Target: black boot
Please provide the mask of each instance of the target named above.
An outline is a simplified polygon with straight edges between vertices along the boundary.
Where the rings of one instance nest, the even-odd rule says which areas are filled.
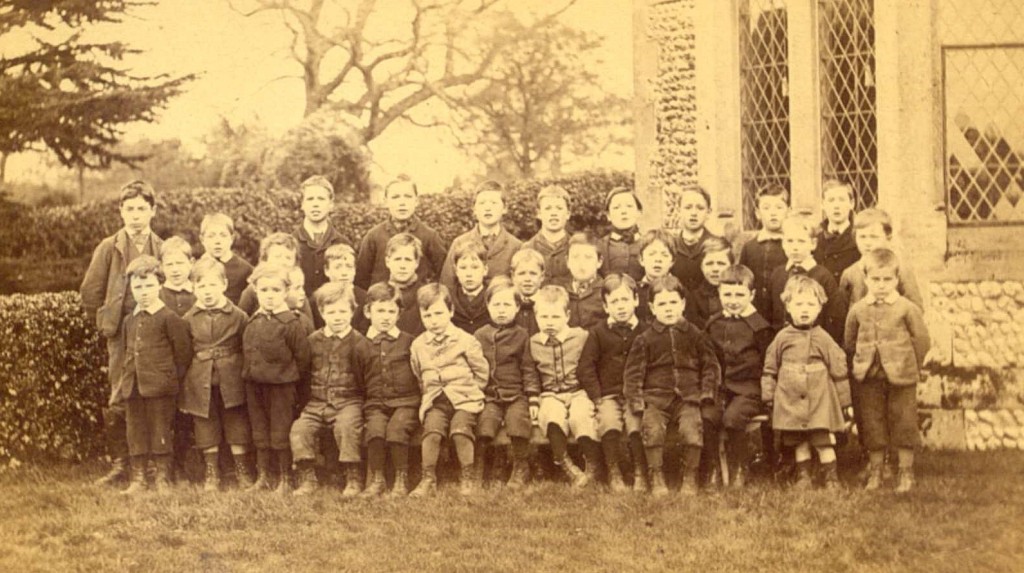
[[[214,492],[218,491],[220,483],[219,458],[218,452],[204,452],[204,456],[205,474],[203,491],[208,492]]]
[[[294,492],[294,496],[305,496],[314,493],[318,488],[318,482],[315,470],[315,465],[314,460],[299,460],[296,464],[299,482],[299,486]]]
[[[408,471],[403,469],[399,469],[395,471],[393,487],[388,494],[388,497],[394,498],[399,497],[405,497],[409,495],[408,480]]]
[[[275,492],[281,495],[287,495],[291,494],[293,488],[291,478],[291,472],[292,460],[290,450],[274,450],[277,457],[279,476],[279,481]]]
[[[806,461],[797,462],[797,478],[793,485],[793,489],[797,491],[808,491],[813,489],[813,482],[811,469],[812,465],[812,460],[804,460]]]
[[[346,484],[342,494],[343,497],[354,497],[359,495],[362,491],[362,487],[359,463],[345,463],[345,478]]]
[[[112,465],[109,471],[103,476],[95,480],[94,484],[100,486],[111,486],[123,482],[129,478],[129,462],[127,457],[117,457],[112,460]]]
[[[249,453],[232,454],[238,488],[244,490],[251,488],[254,484],[249,465],[248,459]]]
[[[147,489],[146,472],[146,467],[149,456],[142,455],[138,456],[132,456],[130,464],[129,487],[121,492],[124,495],[135,495],[143,492]]]
[[[172,489],[171,481],[172,471],[172,454],[153,455],[153,464],[155,468],[155,488],[157,493],[164,494],[170,493]]]
[[[270,479],[271,465],[271,451],[268,449],[258,449],[256,461],[257,479],[246,491],[257,491],[270,489],[271,485]]]

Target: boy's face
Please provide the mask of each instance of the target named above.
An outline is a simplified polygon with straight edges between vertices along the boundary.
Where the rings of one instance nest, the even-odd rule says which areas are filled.
[[[564,230],[569,217],[569,212],[567,204],[563,199],[556,197],[545,197],[540,202],[538,208],[539,209],[538,216],[544,230],[550,233],[557,233]]]
[[[344,298],[325,305],[320,309],[325,323],[334,333],[344,333],[350,328],[353,315],[353,310],[348,300]]]
[[[306,298],[304,287],[304,277],[300,271],[291,276],[292,281],[287,291],[286,298],[286,302],[289,308],[296,309],[301,308]]]
[[[233,239],[231,230],[224,226],[209,226],[201,236],[200,239],[205,251],[219,260],[225,258],[230,252]]]
[[[405,221],[409,219],[414,215],[418,200],[417,195],[411,182],[400,182],[390,186],[387,190],[385,200],[386,207],[391,217],[396,220],[401,221]]]
[[[352,283],[354,281],[355,269],[355,263],[354,258],[347,256],[328,260],[325,266],[325,274],[330,282]]]
[[[514,269],[511,278],[516,291],[522,296],[530,297],[534,295],[540,287],[543,275],[543,271],[538,266],[531,264],[521,264]]]
[[[757,211],[757,216],[765,230],[773,232],[779,232],[781,228],[788,211],[788,207],[781,196],[763,196],[758,200]]]
[[[486,275],[487,269],[486,265],[475,255],[461,256],[455,266],[456,278],[463,289],[470,292],[474,292],[483,286],[483,282]]]
[[[367,305],[367,315],[373,327],[379,332],[387,332],[396,326],[400,311],[399,305],[396,301],[390,300],[388,301],[376,301]]]
[[[540,302],[535,305],[535,312],[539,330],[549,336],[555,336],[567,328],[569,319],[567,309],[558,303]]]
[[[714,286],[718,286],[721,280],[721,275],[731,264],[729,257],[729,251],[724,250],[722,251],[711,252],[704,255],[701,262],[701,269],[706,280]]]
[[[389,271],[392,280],[399,283],[406,283],[414,278],[419,263],[414,246],[409,245],[396,248],[386,257],[385,264]]]
[[[297,252],[283,245],[272,245],[265,251],[265,261],[270,264],[277,265],[287,268],[294,267],[297,263]]]
[[[672,267],[673,259],[672,251],[661,241],[654,241],[643,250],[640,255],[640,261],[645,271],[647,278],[652,279],[660,278],[666,275]]]
[[[145,309],[149,307],[159,299],[159,294],[161,287],[161,282],[155,274],[150,274],[144,277],[132,276],[130,280],[130,285],[132,290],[132,294],[136,302],[139,307]]]
[[[631,193],[620,193],[612,197],[608,207],[608,217],[609,221],[615,229],[622,230],[627,230],[635,226],[640,215],[640,211],[637,205],[636,199]]]
[[[302,189],[302,199],[301,208],[306,219],[313,223],[321,223],[328,217],[333,207],[330,191],[322,187],[314,186],[309,186]]]
[[[498,292],[494,293],[487,305],[490,318],[497,326],[503,326],[511,323],[517,314],[519,309],[519,304],[514,289],[505,289]]]
[[[652,313],[656,320],[664,325],[671,325],[679,322],[683,315],[685,307],[685,302],[678,292],[674,291],[664,291],[656,293],[649,305]]]
[[[782,242],[783,250],[787,257],[788,261],[798,264],[802,263],[810,257],[814,247],[814,242],[805,228],[799,225],[784,225]]]
[[[265,277],[258,280],[254,285],[260,308],[267,311],[276,312],[286,309],[285,299],[287,294],[288,288],[284,281],[274,277]]]
[[[120,213],[125,227],[130,234],[134,235],[149,230],[151,221],[155,213],[155,207],[150,205],[143,197],[133,197],[122,202],[120,208]]]
[[[879,299],[884,299],[897,290],[899,279],[897,268],[889,267],[875,267],[866,271],[865,281],[868,293]]]
[[[425,329],[435,335],[443,334],[448,328],[451,323],[453,312],[446,304],[442,297],[428,307],[420,309],[421,317]]]
[[[680,197],[680,211],[682,218],[682,224],[684,229],[690,232],[694,232],[701,231],[704,227],[710,210],[708,204],[702,195],[695,191],[684,191]]]
[[[824,193],[822,207],[826,217],[831,224],[836,225],[844,225],[849,219],[849,215],[853,208],[853,203],[850,197],[849,187],[837,187],[828,190]]]
[[[864,227],[855,229],[854,234],[855,242],[860,253],[865,254],[881,248],[890,248],[890,238],[886,234],[881,223],[875,223]]]
[[[168,284],[177,286],[188,282],[193,262],[192,258],[184,253],[180,252],[171,252],[164,256],[161,262],[161,266]]]
[[[223,303],[224,299],[224,294],[227,288],[227,282],[215,273],[208,273],[199,279],[194,286],[194,292],[198,300],[203,307],[208,308],[220,307]]]
[[[743,284],[719,284],[718,289],[719,299],[724,310],[732,314],[738,314],[745,310],[752,302],[753,298],[753,294],[750,288]]]
[[[473,212],[476,219],[479,224],[484,227],[493,227],[499,224],[505,212],[505,207],[500,191],[485,191],[478,194],[474,202]]]
[[[639,303],[637,295],[629,286],[623,284],[605,297],[603,304],[605,312],[617,323],[624,323],[629,321],[634,316]]]
[[[815,294],[809,290],[796,293],[786,305],[786,309],[796,326],[808,326],[813,324],[822,310],[822,305]]]
[[[589,245],[571,245],[567,254],[567,266],[574,280],[581,282],[586,282],[592,280],[596,275],[602,262],[595,246]]]

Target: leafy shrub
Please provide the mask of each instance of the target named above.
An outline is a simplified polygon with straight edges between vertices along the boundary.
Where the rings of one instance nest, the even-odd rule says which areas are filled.
[[[36,295],[15,295],[0,298],[0,465],[22,460],[51,458],[80,459],[95,454],[102,446],[100,412],[107,396],[106,359],[105,348],[93,326],[80,309],[80,299],[76,293],[49,293]]]

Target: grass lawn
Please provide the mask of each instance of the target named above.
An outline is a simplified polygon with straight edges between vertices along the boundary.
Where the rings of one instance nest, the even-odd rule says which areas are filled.
[[[818,492],[799,494],[771,487],[654,501],[642,496],[570,491],[566,485],[547,483],[518,494],[491,490],[467,501],[447,486],[432,500],[344,501],[336,491],[322,490],[312,498],[281,498],[273,494],[248,495],[234,491],[207,495],[187,485],[164,497],[153,493],[127,500],[114,490],[88,485],[102,470],[98,465],[23,468],[0,474],[0,571],[263,571],[401,571],[405,570],[492,571],[858,571],[1022,571],[1024,562],[1024,452],[921,454],[917,490],[906,496],[848,490],[834,495]]]

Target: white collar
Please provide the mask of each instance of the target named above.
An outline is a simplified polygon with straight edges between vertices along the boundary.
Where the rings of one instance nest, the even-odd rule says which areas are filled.
[[[809,256],[799,266],[806,271],[810,271],[817,266],[817,262],[814,258]],[[791,261],[787,261],[786,266],[787,271],[791,270],[796,265]]]
[[[156,299],[156,301],[146,308],[141,308],[143,307],[137,305],[133,312],[133,315],[137,315],[143,312],[145,312],[151,315],[154,315],[166,306],[164,302],[160,299]]]
[[[746,318],[752,315],[757,311],[753,304],[749,304],[737,314],[730,313],[723,308],[723,316],[730,318]]]
[[[639,320],[634,312],[626,323],[631,330],[636,328],[639,324]],[[611,317],[608,317],[607,324],[609,327],[613,327],[619,324]]]
[[[333,337],[335,338],[342,339],[350,333],[351,333],[353,328],[349,327],[343,332],[336,332],[329,327],[331,326],[325,325],[322,329],[323,335],[329,338]]]
[[[827,222],[826,227],[827,232],[837,235],[844,233],[849,227],[851,222],[847,218],[839,228],[833,227],[831,220]]]
[[[367,331],[366,336],[371,340],[375,338],[382,333],[375,327],[371,325]],[[387,331],[383,332],[383,333],[388,335],[395,339],[399,338],[401,331],[397,326],[393,326],[392,328]]]
[[[875,295],[868,293],[864,298],[866,304],[871,305],[879,303],[884,303],[888,305],[892,305],[897,301],[900,295],[897,291],[893,291],[886,297],[882,299],[878,299]]]
[[[765,229],[758,230],[756,237],[756,241],[761,242],[772,240],[782,240],[782,233],[769,231]]]
[[[304,218],[302,224],[304,229],[308,234],[311,238],[315,238],[318,233],[326,233],[330,226],[330,222],[328,218],[325,218],[322,224],[322,226],[319,230],[313,226],[309,220]]]
[[[181,284],[173,286],[167,283],[164,284],[164,288],[174,292],[182,292],[193,293],[194,289],[193,285],[189,280]]]
[[[474,298],[480,294],[484,289],[483,282],[475,291],[471,292],[463,288],[462,289],[463,294],[470,298]]]

